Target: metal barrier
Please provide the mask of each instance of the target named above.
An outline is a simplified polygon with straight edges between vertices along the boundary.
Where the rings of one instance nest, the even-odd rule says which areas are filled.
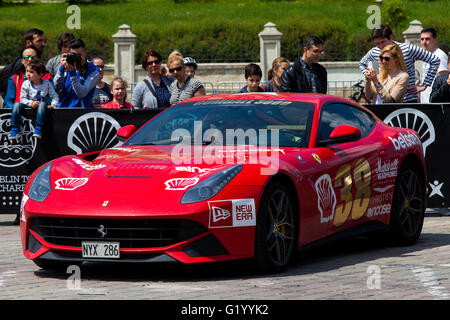
[[[238,93],[242,87],[248,84],[244,81],[220,81],[215,85],[211,82],[202,82],[207,94],[226,93]],[[354,88],[352,87],[359,81],[328,81],[327,88],[327,92],[329,95],[333,95],[341,97],[349,98],[353,93]],[[128,95],[131,97],[133,91],[136,86],[137,82],[129,83]]]
[[[342,97],[349,98],[353,93],[353,85],[354,85],[359,82],[357,81],[328,81],[327,88],[327,94]]]
[[[242,87],[244,87],[247,83],[244,81],[221,81],[217,83],[216,88],[216,93],[238,93]]]
[[[214,88],[214,84],[211,82],[202,82],[203,85],[205,89],[207,95],[211,94],[215,94],[216,93],[216,89]]]

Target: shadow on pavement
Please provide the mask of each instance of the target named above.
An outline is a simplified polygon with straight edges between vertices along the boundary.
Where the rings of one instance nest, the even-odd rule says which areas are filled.
[[[123,264],[119,263],[97,263],[89,262],[82,265],[81,270],[83,279],[87,280],[140,282],[141,281],[178,282],[212,281],[246,279],[266,277],[277,278],[296,275],[314,274],[336,270],[343,267],[374,261],[383,258],[409,256],[417,254],[421,251],[450,244],[450,234],[443,234],[423,233],[415,245],[404,247],[387,245],[382,238],[359,236],[345,239],[296,253],[290,265],[284,272],[276,274],[258,274],[253,270],[251,261],[247,260],[215,263],[188,265],[176,263]],[[42,278],[57,278],[66,279],[69,275],[65,270],[55,271],[41,270],[36,266],[35,274]]]

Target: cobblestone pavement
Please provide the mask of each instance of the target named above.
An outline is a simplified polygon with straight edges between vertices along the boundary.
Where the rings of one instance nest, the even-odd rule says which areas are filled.
[[[55,272],[40,270],[34,263],[23,256],[19,236],[19,227],[12,225],[13,215],[0,215],[0,300],[45,299],[52,300],[133,299],[204,300],[219,299],[236,300],[301,300],[305,299],[322,300],[346,299],[393,300],[435,300],[450,300],[450,216],[426,216],[422,236],[416,245],[409,247],[389,247],[380,243],[379,239],[352,238],[297,254],[291,266],[283,273],[264,276],[252,274],[248,267],[248,263],[238,262],[189,266],[178,264],[129,265],[88,263],[79,268],[81,281],[76,280],[77,270]]]

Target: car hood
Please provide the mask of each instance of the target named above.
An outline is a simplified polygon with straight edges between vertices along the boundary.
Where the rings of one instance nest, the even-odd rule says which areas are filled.
[[[75,155],[62,157],[53,162],[51,174],[52,191],[70,191],[74,193],[93,194],[103,193],[120,195],[127,194],[155,194],[165,190],[172,191],[184,191],[212,175],[239,163],[248,163],[249,172],[263,167],[270,168],[271,164],[270,160],[272,156],[285,153],[283,149],[260,148],[248,149],[230,148],[215,154],[214,158],[206,156],[201,158],[205,151],[205,147],[193,150],[182,158],[174,156],[175,150],[173,146],[143,146],[139,147],[120,147],[103,150],[91,161],[92,156]],[[251,160],[252,152],[259,155],[258,164]]]

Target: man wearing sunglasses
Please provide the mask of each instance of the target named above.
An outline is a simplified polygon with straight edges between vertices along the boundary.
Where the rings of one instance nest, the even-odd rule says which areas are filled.
[[[46,44],[43,30],[32,28],[27,31],[24,36],[24,47],[28,47],[32,46],[36,51],[37,57],[40,58],[42,54]],[[6,65],[0,72],[0,94],[4,99],[7,92],[8,84],[8,80],[11,75],[19,73],[22,66],[22,56],[18,57],[12,62]]]
[[[383,48],[388,45],[394,43],[400,47],[402,51],[409,77],[407,92],[403,102],[414,103],[418,103],[418,94],[423,91],[432,84],[433,80],[436,75],[437,70],[439,66],[440,60],[437,56],[432,53],[417,46],[407,43],[401,43],[393,40],[393,33],[389,26],[382,24],[371,30],[371,37],[376,47],[372,48],[360,61],[359,66],[364,76],[365,74],[370,62],[378,62],[380,53]],[[418,60],[428,63],[430,66],[426,74],[422,85],[416,85],[416,78],[414,62]]]
[[[80,39],[72,39],[69,44],[69,53],[62,54],[61,61],[61,65],[54,79],[55,87],[59,96],[59,101],[58,108],[92,108],[92,99],[95,87],[100,77],[100,70],[91,62],[87,60],[87,51],[84,42]]]
[[[323,42],[319,37],[311,35],[307,37],[304,43],[303,54],[293,65],[286,67],[281,77],[280,92],[300,92],[305,93],[309,92],[327,94],[327,72],[325,68],[318,63],[319,60],[323,54]]]

